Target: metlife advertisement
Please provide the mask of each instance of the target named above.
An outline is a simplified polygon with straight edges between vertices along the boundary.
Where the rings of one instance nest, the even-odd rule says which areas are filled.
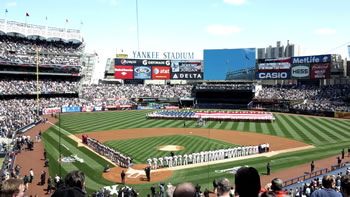
[[[291,62],[293,64],[303,64],[318,63],[322,63],[331,62],[331,55],[319,55],[317,56],[304,56],[296,57],[292,57]]]

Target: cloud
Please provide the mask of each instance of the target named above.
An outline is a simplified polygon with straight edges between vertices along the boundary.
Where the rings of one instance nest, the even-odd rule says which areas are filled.
[[[321,35],[332,35],[336,34],[336,30],[335,29],[325,28],[321,28],[316,30],[315,29],[315,33]]]
[[[109,0],[110,4],[114,6],[117,5],[117,0]]]
[[[234,33],[241,32],[242,30],[242,29],[238,27],[233,25],[229,26],[221,25],[211,25],[206,28],[206,32],[207,32],[214,35],[230,35]]]
[[[8,2],[7,5],[9,7],[13,7],[17,5],[17,3],[15,2]]]
[[[247,1],[245,0],[224,0],[224,2],[229,4],[236,5],[241,5],[245,3]]]

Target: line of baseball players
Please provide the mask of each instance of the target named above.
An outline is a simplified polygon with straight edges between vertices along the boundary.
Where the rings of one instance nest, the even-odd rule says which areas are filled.
[[[254,154],[257,154],[269,151],[269,145],[268,143],[262,144],[254,146],[249,146],[235,147],[226,149],[222,149],[210,151],[204,151],[197,153],[188,154],[180,155],[167,156],[158,158],[151,158],[147,159],[148,166],[154,169],[160,168],[169,167],[169,168],[178,166],[194,164],[209,162],[220,160],[228,159],[236,157],[246,156]]]
[[[112,161],[119,166],[127,168],[128,167],[132,165],[132,159],[129,157],[125,156],[119,152],[107,146],[106,146],[98,141],[89,137],[87,139],[87,145],[99,154],[104,156],[108,158]]]

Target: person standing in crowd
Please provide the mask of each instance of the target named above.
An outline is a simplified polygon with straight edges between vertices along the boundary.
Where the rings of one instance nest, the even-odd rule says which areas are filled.
[[[344,158],[345,152],[344,147],[341,152],[342,158],[343,160]]]
[[[0,196],[9,197],[21,197],[25,196],[25,186],[23,180],[19,179],[9,179],[4,181],[3,181],[1,185],[0,186]]]
[[[161,182],[159,185],[160,193],[160,197],[164,197],[165,191],[164,187],[164,183]]]
[[[50,175],[47,181],[48,185],[47,186],[47,194],[51,194],[52,190],[52,180]]]
[[[323,188],[319,190],[315,190],[311,195],[311,197],[321,197],[325,196],[336,197],[342,197],[342,194],[336,191],[335,188],[336,183],[335,179],[333,175],[325,175],[322,180],[322,184],[324,188]]]
[[[267,175],[270,175],[271,166],[269,161],[267,164]]]
[[[125,184],[125,174],[124,170],[122,170],[121,175],[122,184]]]
[[[83,172],[79,171],[73,171],[69,173],[68,173],[65,178],[65,186],[63,186],[57,189],[52,196],[53,197],[60,197],[64,196],[75,197],[84,197],[86,196],[85,187],[85,176]]]
[[[32,168],[31,168],[29,172],[29,183],[33,183],[32,182],[34,178],[34,172]]]
[[[274,178],[271,182],[271,189],[277,197],[283,197],[289,193],[287,191],[283,191],[283,181],[279,178]]]
[[[152,197],[155,197],[156,195],[156,189],[154,184],[153,184],[150,189],[151,191]]]
[[[217,187],[218,187],[216,179],[214,179],[213,182],[213,189],[214,187],[213,191],[216,195],[217,192]]]
[[[191,183],[183,183],[179,185],[175,188],[173,195],[173,197],[188,197],[192,196],[195,197],[196,193],[195,189]]]
[[[342,160],[339,155],[337,158],[337,162],[339,166],[340,165],[342,161]]]
[[[46,180],[46,172],[44,171],[42,171],[41,176],[41,185],[44,185]]]
[[[312,159],[311,166],[311,172],[313,172],[315,168],[315,165],[313,160]]]
[[[25,189],[28,190],[28,188],[29,178],[26,174],[23,179],[24,185],[25,185]]]
[[[341,178],[341,192],[343,196],[344,197],[350,197],[350,175],[343,175]]]
[[[218,181],[218,185],[217,192],[218,196],[223,197],[230,197],[230,196],[229,192],[230,194],[231,185],[230,181],[226,178],[222,178]]]
[[[236,196],[238,193],[239,197],[257,197],[259,196],[259,192],[261,188],[260,177],[258,172],[255,168],[251,167],[240,167],[235,174]]]

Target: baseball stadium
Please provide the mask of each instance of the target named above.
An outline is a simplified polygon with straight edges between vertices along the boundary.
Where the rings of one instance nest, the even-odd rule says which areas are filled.
[[[139,52],[137,57],[121,53],[109,60],[105,68],[104,78],[93,84],[90,71],[99,55],[84,53],[84,40],[79,30],[67,30],[62,37],[62,29],[49,28],[45,33],[37,30],[46,27],[38,25],[29,25],[0,19],[0,95],[0,144],[2,192],[6,191],[6,185],[14,179],[25,185],[25,194],[33,196],[76,196],[114,196],[175,196],[183,183],[190,183],[195,196],[218,196],[235,189],[236,195],[243,196],[245,191],[239,190],[238,175],[241,169],[255,169],[259,175],[258,192],[263,193],[272,188],[264,187],[277,178],[283,180],[280,190],[291,196],[306,195],[309,187],[314,191],[322,188],[318,181],[329,175],[334,175],[334,181],[343,180],[342,175],[349,174],[350,152],[350,79],[343,74],[348,72],[346,67],[339,67],[339,61],[344,61],[336,54],[325,54],[309,56],[294,56],[258,59],[255,48],[233,49],[209,49],[203,51],[203,59],[194,59],[193,53],[165,52],[170,59],[159,59],[147,58],[147,52]],[[36,32],[36,37],[29,36],[27,32]],[[338,185],[333,188],[339,193],[341,189]],[[223,187],[223,181],[230,184]]]

